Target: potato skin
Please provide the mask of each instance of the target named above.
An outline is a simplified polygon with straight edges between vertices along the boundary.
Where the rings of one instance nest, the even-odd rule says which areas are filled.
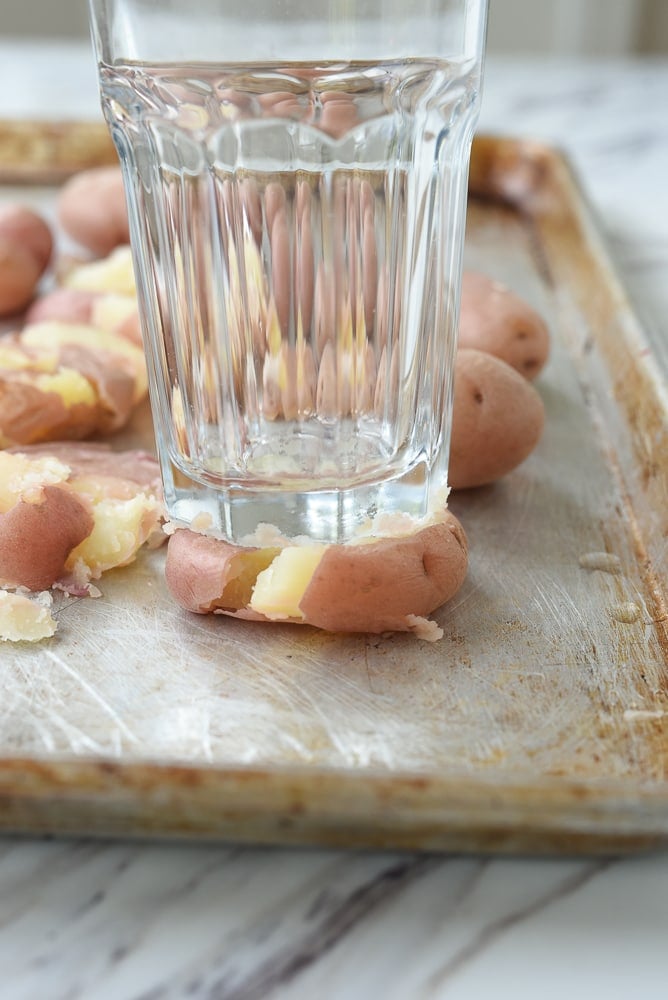
[[[232,559],[243,551],[240,547],[227,542],[183,529],[179,529],[169,539],[165,575],[168,588],[176,601],[185,609],[196,613],[205,614],[212,610],[231,578]]]
[[[533,380],[543,368],[549,355],[549,331],[542,317],[526,302],[506,286],[479,272],[468,271],[463,274],[459,332],[459,348],[480,350],[500,358],[528,379]]]
[[[98,407],[83,404],[67,407],[59,395],[51,392],[44,392],[37,387],[0,373],[0,443],[2,447],[14,445],[28,445],[34,442],[70,437],[84,437],[94,432],[98,423]]]
[[[477,350],[460,350],[457,354],[455,365],[453,417],[448,479],[453,489],[469,488],[490,483],[504,476],[526,459],[540,439],[544,424],[544,406],[535,388],[510,366],[496,357]]]
[[[26,321],[27,325],[52,320],[86,324],[90,323],[93,304],[96,297],[96,293],[81,290],[65,288],[59,288],[36,299],[26,314]]]
[[[6,239],[0,235],[0,316],[10,316],[23,310],[33,298],[40,276],[40,267],[29,250],[13,240]]]
[[[72,493],[55,485],[43,486],[41,499],[36,502],[19,501],[5,513],[0,513],[0,581],[6,585],[26,587],[34,591],[48,589],[62,574],[69,553],[93,531],[93,517],[83,502]]]
[[[40,215],[28,207],[19,205],[0,206],[0,239],[22,247],[32,256],[41,277],[50,262],[53,250],[53,238],[50,227]]]
[[[98,256],[107,256],[116,246],[129,242],[129,228],[125,196],[120,168],[115,166],[94,168],[80,172],[65,183],[58,196],[57,209],[59,222],[68,235]]]
[[[468,561],[467,541],[461,524],[451,513],[445,512],[443,519],[412,534],[356,545],[332,545],[327,548],[304,593],[299,606],[305,619],[285,619],[290,622],[311,625],[327,631],[380,633],[388,631],[410,631],[412,626],[408,616],[425,617],[455,594],[465,579]],[[243,548],[181,528],[170,538],[167,557],[166,580],[173,597],[185,609],[201,614],[216,610],[235,617],[258,621],[267,620],[249,607],[222,607],[220,598],[234,572],[238,570],[238,558],[257,551]]]
[[[326,550],[299,605],[307,623],[329,631],[380,633],[407,630],[407,615],[425,617],[451,598],[464,582],[468,563],[468,547],[464,530],[455,516],[446,511],[444,520],[407,536],[379,539],[371,544],[331,546]]]

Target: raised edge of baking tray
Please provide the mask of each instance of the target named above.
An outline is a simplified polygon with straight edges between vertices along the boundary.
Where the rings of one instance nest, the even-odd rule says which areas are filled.
[[[546,437],[525,466],[494,487],[454,495],[451,503],[471,538],[471,571],[462,593],[437,615],[446,636],[432,647],[409,637],[324,636],[309,629],[196,619],[171,606],[161,583],[161,554],[151,553],[102,581],[102,599],[61,603],[59,636],[37,649],[4,647],[0,665],[0,828],[12,831],[193,838],[419,849],[586,853],[644,849],[668,843],[668,623],[665,588],[668,555],[668,432],[666,387],[610,259],[595,219],[566,158],[556,149],[505,137],[481,136],[474,143],[471,167],[467,261],[512,285],[547,316],[553,334],[553,356],[538,385],[547,409]],[[113,161],[114,154],[103,124],[0,123],[0,181],[6,185],[54,185],[81,168]]]

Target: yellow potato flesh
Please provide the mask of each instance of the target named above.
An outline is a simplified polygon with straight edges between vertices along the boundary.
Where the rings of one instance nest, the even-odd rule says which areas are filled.
[[[116,293],[103,295],[93,303],[91,318],[92,324],[105,330],[114,330],[132,315],[137,309],[136,298]]]
[[[115,333],[97,327],[80,324],[72,324],[54,320],[41,322],[26,327],[21,335],[21,343],[29,348],[58,357],[58,348],[70,345],[93,351],[97,350],[106,351],[123,357],[131,364],[133,373],[136,380],[135,401],[142,399],[147,389],[147,378],[143,351],[139,347]]]
[[[65,568],[72,571],[78,562],[83,562],[90,571],[93,578],[98,578],[106,570],[127,564],[134,559],[138,550],[145,540],[144,524],[146,517],[156,510],[157,504],[155,500],[142,493],[129,500],[108,499],[94,502],[94,526],[92,532],[69,554]]]
[[[129,247],[123,246],[116,249],[104,259],[81,265],[73,270],[64,281],[66,287],[79,290],[112,293],[130,296],[135,295],[136,289],[132,259]]]
[[[66,481],[70,473],[70,468],[54,458],[46,457],[31,459],[22,455],[0,451],[0,514],[10,510],[24,494],[30,495],[30,491],[38,490],[45,485],[55,485]]]
[[[38,641],[51,636],[55,633],[57,625],[48,608],[37,601],[31,600],[25,596],[0,590],[0,640],[11,641]]]
[[[36,387],[45,392],[57,393],[68,408],[78,404],[83,404],[95,406],[97,402],[97,395],[90,382],[78,372],[73,369],[65,368],[55,374],[40,374],[33,380]]]
[[[280,620],[288,618],[301,619],[305,618],[299,606],[305,591],[327,547],[323,545],[289,546],[282,550],[269,566],[258,575],[250,602],[250,608],[272,620]]]

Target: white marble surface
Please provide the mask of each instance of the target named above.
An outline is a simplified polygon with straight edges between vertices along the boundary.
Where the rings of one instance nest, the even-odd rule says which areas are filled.
[[[668,855],[602,860],[489,859],[196,846],[5,838],[0,841],[0,997],[4,1000],[162,1000],[192,996],[195,1000],[313,1000],[435,1000],[440,997],[527,1000],[606,996],[607,1000],[668,995],[665,954],[668,931]],[[666,362],[668,348],[668,64],[561,64],[515,61],[489,63],[481,124],[485,130],[546,139],[567,150],[603,223],[613,256],[658,354]],[[87,49],[23,46],[0,40],[0,115],[78,117],[98,114],[92,59]]]

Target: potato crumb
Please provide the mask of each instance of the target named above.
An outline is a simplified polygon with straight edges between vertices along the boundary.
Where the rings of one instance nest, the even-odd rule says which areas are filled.
[[[411,632],[420,640],[430,642],[435,642],[439,640],[443,637],[444,633],[443,629],[432,620],[411,614],[406,617],[406,622]]]
[[[212,515],[208,512],[202,511],[194,517],[191,522],[190,529],[199,533],[205,533],[213,524],[213,520]]]
[[[0,590],[0,640],[13,642],[22,641],[34,642],[52,636],[58,627],[50,612],[51,596],[46,592],[41,592],[33,600],[19,593],[11,593],[5,590]]]
[[[277,526],[269,523],[260,523],[252,534],[246,536],[241,540],[241,544],[246,547],[273,548],[283,548],[292,544],[298,543],[298,539],[290,539],[283,535]],[[312,539],[308,544],[313,544]]]

